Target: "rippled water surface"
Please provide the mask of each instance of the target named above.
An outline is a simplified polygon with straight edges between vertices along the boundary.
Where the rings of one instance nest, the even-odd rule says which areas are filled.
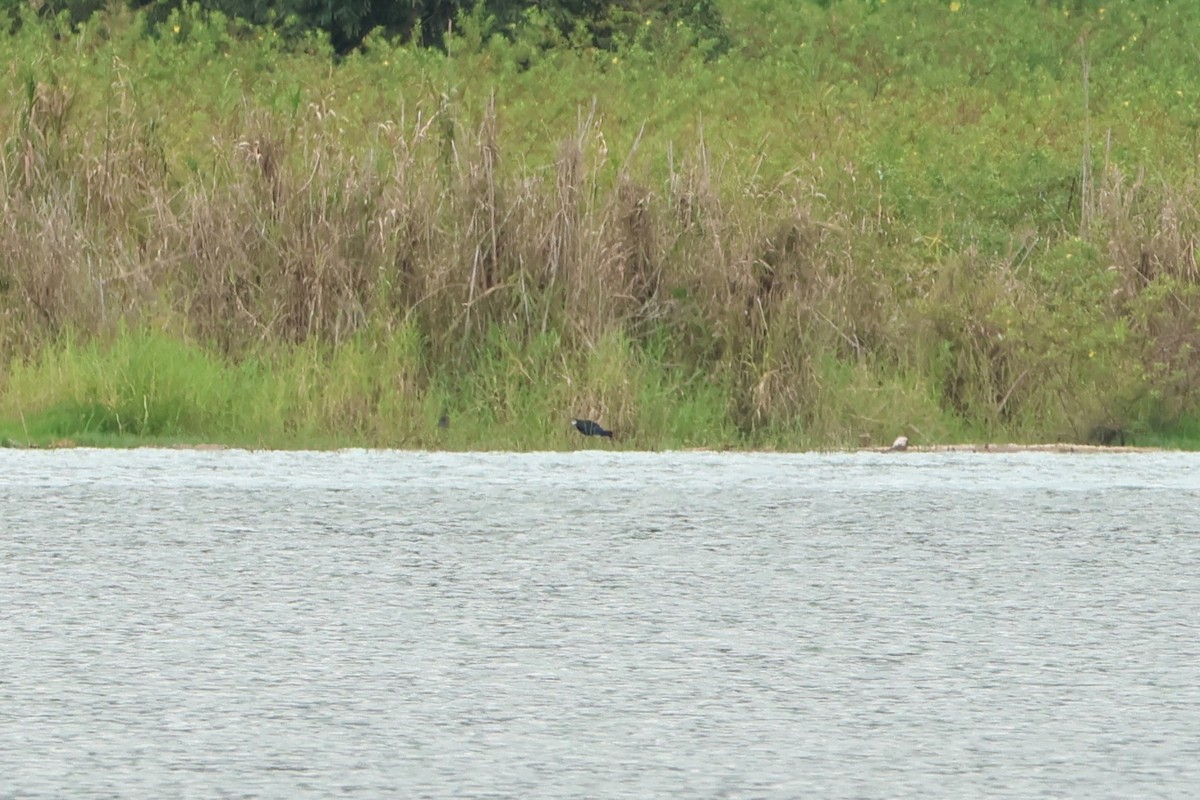
[[[1200,785],[1200,461],[1196,454],[867,454],[809,455],[568,453],[546,454],[282,453],[78,450],[49,452],[0,451],[0,798],[330,797],[723,797],[730,798],[975,797],[1190,797]]]

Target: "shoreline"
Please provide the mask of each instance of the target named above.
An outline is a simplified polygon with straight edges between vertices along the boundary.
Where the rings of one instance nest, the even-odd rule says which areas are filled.
[[[1172,451],[1171,448],[1144,446],[1120,445],[1111,446],[1105,445],[1058,443],[1028,444],[1003,443],[986,443],[980,444],[910,445],[903,450],[897,450],[890,447],[875,447],[862,449],[869,452],[922,453],[993,453],[997,454],[1027,452],[1072,453],[1120,453],[1161,452]],[[1178,452],[1188,452],[1179,448]]]
[[[902,450],[889,446],[878,446],[838,449],[784,450],[759,448],[707,447],[649,450],[624,450],[614,449],[608,452],[668,453],[672,452],[703,453],[788,454],[817,454],[892,453],[896,455],[950,453],[1008,454],[1029,452],[1064,454],[1093,453],[1130,453],[1193,452],[1186,449],[1155,446],[1103,445],[1060,443],[1021,444],[1015,443],[964,443],[959,444],[909,445]],[[521,451],[488,449],[466,450],[413,447],[300,447],[294,448],[212,443],[114,443],[110,445],[80,444],[70,439],[62,439],[45,443],[21,443],[9,439],[0,441],[0,450],[129,449],[187,450],[200,452],[239,451],[258,451],[337,452],[345,450],[394,451],[421,453],[572,452],[597,450],[597,448],[576,448],[568,450],[531,450]]]

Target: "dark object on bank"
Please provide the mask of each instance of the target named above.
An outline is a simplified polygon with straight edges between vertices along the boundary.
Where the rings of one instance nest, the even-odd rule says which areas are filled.
[[[444,410],[438,420],[438,428],[444,430],[449,428],[450,423],[448,413]]]
[[[1126,442],[1124,432],[1120,427],[1100,425],[1095,427],[1089,432],[1088,439],[1088,443],[1103,446],[1125,446]]]
[[[572,424],[580,433],[586,436],[599,436],[613,438],[613,432],[602,427],[595,421],[589,420],[573,419]]]

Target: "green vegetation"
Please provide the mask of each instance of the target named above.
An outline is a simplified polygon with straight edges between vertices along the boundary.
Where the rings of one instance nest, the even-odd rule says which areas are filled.
[[[619,432],[618,447],[851,447],[907,435],[916,443],[976,441],[1085,441],[1096,425],[1123,429],[1134,442],[1200,447],[1199,75],[1192,67],[1200,4],[1145,0],[1107,2],[836,0],[824,3],[725,0],[720,42],[686,20],[654,15],[607,50],[565,37],[559,24],[532,12],[502,32],[483,6],[459,19],[443,49],[422,49],[373,35],[340,59],[321,36],[294,38],[185,5],[158,20],[115,6],[80,23],[25,12],[7,37],[0,104],[0,442],[218,442],[258,446],[377,446],[523,449],[592,446],[566,428],[571,416],[597,417]]]
[[[515,38],[529,28],[548,29],[578,45],[612,47],[632,38],[649,17],[655,25],[685,24],[699,34],[718,43],[727,42],[716,0],[402,0],[340,0],[336,3],[325,0],[200,0],[196,5],[291,39],[316,31],[325,34],[339,55],[358,48],[367,34],[374,32],[424,45],[445,46],[445,37],[465,14],[489,22],[488,31]],[[75,24],[114,4],[143,9],[152,28],[188,6],[191,0],[0,0],[0,16],[6,13],[15,26],[24,22],[20,10],[34,8],[42,18],[63,14]]]

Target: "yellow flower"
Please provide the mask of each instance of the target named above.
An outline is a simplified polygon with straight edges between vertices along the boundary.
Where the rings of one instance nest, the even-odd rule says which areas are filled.
[[[953,0],[949,5],[949,10],[953,13],[957,13],[961,8],[961,3],[957,0]]]
[[[1088,354],[1089,359],[1090,358],[1094,358],[1096,354],[1094,350],[1090,350]]]
[[[182,28],[178,25],[174,25],[176,26],[173,26],[173,31],[175,34],[179,34]]]

